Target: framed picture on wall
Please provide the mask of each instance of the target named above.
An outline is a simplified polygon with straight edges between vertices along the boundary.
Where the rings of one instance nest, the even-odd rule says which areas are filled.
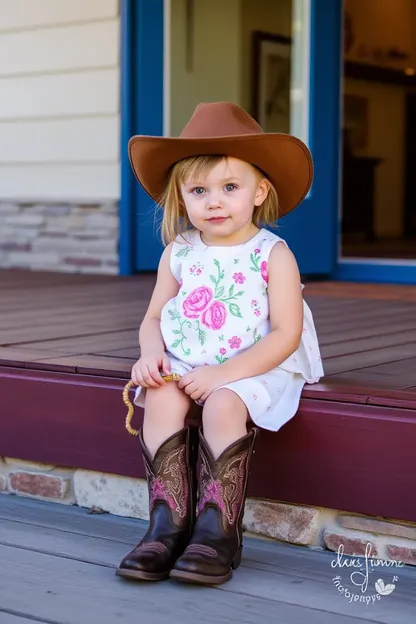
[[[265,132],[290,132],[290,117],[291,103],[290,99],[291,77],[291,39],[285,36],[257,31],[253,31],[252,77],[252,114],[262,127]]]

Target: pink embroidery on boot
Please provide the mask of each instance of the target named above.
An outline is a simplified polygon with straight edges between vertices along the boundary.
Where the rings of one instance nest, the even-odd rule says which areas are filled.
[[[223,489],[221,484],[219,480],[214,480],[207,484],[205,488],[204,493],[198,505],[198,509],[200,512],[206,503],[211,502],[217,504],[220,509],[225,512],[226,510],[223,499]]]
[[[161,499],[166,501],[171,509],[174,510],[176,506],[175,500],[169,493],[166,488],[165,483],[159,478],[155,478],[152,483],[152,486],[150,496],[150,507],[153,508],[156,499]]]

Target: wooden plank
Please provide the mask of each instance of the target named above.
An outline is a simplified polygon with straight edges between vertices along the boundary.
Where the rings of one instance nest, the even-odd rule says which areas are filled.
[[[4,77],[23,74],[54,72],[84,68],[117,67],[119,55],[119,19],[115,19],[81,24],[59,26],[52,28],[5,33],[0,38],[0,76]],[[22,49],[31,50],[31,54],[20,54]]]
[[[388,387],[380,388],[380,376],[369,385],[367,381],[367,377],[364,373],[361,377],[361,371],[356,371],[351,373],[345,373],[326,378],[324,382],[311,385],[306,385],[303,393],[303,397],[330,401],[347,402],[362,404],[369,404],[402,408],[416,410],[416,391],[410,387],[405,389],[392,389]]]
[[[44,119],[3,122],[1,124],[2,139],[0,143],[0,164],[17,165],[49,163],[53,162],[55,166],[64,163],[93,163],[93,164],[118,162],[120,133],[118,113],[110,115],[80,118],[64,119]],[[79,136],[83,136],[83,142],[79,141]],[[59,135],[59,142],[55,139]]]
[[[326,375],[332,375],[386,363],[394,364],[402,359],[414,357],[416,352],[416,342],[411,344],[389,347],[359,354],[342,355],[324,360],[324,367]]]
[[[3,366],[24,364],[46,358],[51,357],[51,354],[46,349],[32,349],[25,347],[0,347],[0,361]],[[66,351],[62,351],[59,355],[59,357],[67,355]],[[56,352],[53,356],[57,356]]]
[[[128,330],[109,332],[95,331],[91,328],[86,328],[77,322],[75,325],[68,324],[67,326],[59,325],[30,326],[16,330],[0,331],[0,345],[9,346],[18,346],[24,344],[30,344],[30,348],[43,349],[47,345],[48,350],[61,351],[68,353],[78,353],[83,350],[87,353],[94,349],[99,349],[101,344],[103,348],[119,348],[137,343],[137,330]]]
[[[335,282],[331,281],[317,282],[306,282],[307,289],[313,296],[324,296],[328,298],[341,298],[350,297],[355,299],[360,298],[370,299],[382,301],[387,300],[416,301],[416,290],[415,286],[409,285],[398,285],[386,284],[350,282]]]
[[[345,614],[347,601],[341,601],[332,586],[324,592],[327,599],[333,594],[330,612],[323,611],[321,606],[318,611],[304,606],[286,603],[279,588],[274,584],[274,596],[266,600],[240,592],[238,579],[233,580],[219,590],[205,587],[188,587],[174,582],[140,584],[126,582],[114,576],[114,569],[48,555],[4,547],[0,547],[1,561],[8,572],[0,588],[3,610],[19,609],[20,613],[68,624],[77,624],[81,621],[90,622],[98,621],[102,624],[112,624],[122,618],[126,620],[137,618],[138,608],[142,619],[148,624],[159,624],[167,619],[174,624],[183,624],[183,620],[196,618],[202,623],[239,621],[247,623],[260,621],[273,623],[295,621],[301,624],[333,624],[335,612],[340,624],[359,624],[367,612],[361,608],[361,616],[353,617]],[[395,624],[404,623],[408,613],[407,604],[396,615]],[[384,609],[379,622],[392,623],[390,609]],[[311,602],[316,604],[322,596],[311,596]],[[303,596],[309,596],[309,592],[304,591]],[[291,596],[296,591],[292,586]],[[259,580],[264,580],[264,573]]]
[[[126,379],[130,379],[130,373],[133,365],[138,358],[132,358],[110,357],[95,355],[75,355],[59,357],[51,357],[51,353],[48,357],[43,357],[40,361],[30,363],[30,368],[34,370],[69,372],[82,374],[104,376],[112,376]]]
[[[0,606],[0,624],[28,624],[34,620],[30,615],[28,618],[17,615],[10,612],[2,611]],[[47,620],[42,620],[38,619],[37,621],[41,623],[43,622],[47,623]]]
[[[326,359],[342,355],[355,354],[359,356],[363,353],[388,347],[394,346],[398,347],[413,344],[416,355],[416,325],[414,330],[410,330],[378,335],[359,339],[339,342],[335,342],[329,345],[321,345],[321,353],[323,358]]]
[[[29,76],[11,78],[2,80],[2,96],[0,100],[0,120],[9,120],[66,116],[97,115],[118,115],[118,90],[119,72],[117,68],[71,73]]]
[[[87,354],[98,353],[105,350],[118,349],[125,347],[129,348],[137,344],[138,340],[137,335],[137,330],[124,330],[119,332],[109,333],[94,334],[83,336],[74,336],[73,338],[67,337],[61,339],[57,338],[49,343],[49,351],[65,351],[70,354],[77,354],[82,353]],[[42,342],[31,342],[29,347],[40,348],[44,343]]]
[[[147,525],[143,522],[107,515],[103,516],[89,515],[83,510],[45,503],[38,509],[34,500],[21,503],[18,499],[17,511],[13,509],[13,503],[6,502],[6,509],[0,508],[3,531],[0,549],[7,545],[9,554],[16,547],[17,554],[27,552],[30,566],[32,560],[41,562],[48,558],[50,572],[67,566],[66,578],[72,583],[72,575],[69,570],[74,563],[89,563],[91,568],[111,569],[140,538]],[[220,587],[219,600],[223,599],[222,592],[239,601],[242,596],[274,602],[277,614],[284,605],[296,605],[332,615],[354,615],[350,604],[338,597],[332,581],[334,573],[330,563],[335,557],[334,553],[293,546],[276,542],[250,538],[244,538],[244,550],[242,566],[237,570],[232,581]],[[410,567],[400,568],[400,599],[381,605],[383,610],[371,610],[371,616],[381,622],[401,621],[416,604],[416,598],[413,589],[416,578],[416,569]],[[171,591],[187,592],[189,598],[201,589],[169,583],[153,585],[169,595]],[[118,579],[106,574],[103,585],[105,592],[119,589]],[[144,587],[139,584],[123,584],[138,592]],[[209,594],[214,589],[204,588],[204,592]],[[51,573],[45,580],[49,587]],[[297,587],[302,583],[302,593]],[[257,617],[261,618],[261,612],[257,612]],[[85,598],[81,592],[81,602]],[[23,583],[28,580],[24,575]],[[142,609],[142,615],[148,615]]]
[[[3,200],[8,199],[23,201],[76,201],[83,201],[120,200],[120,179],[119,162],[109,164],[62,164],[53,165],[49,163],[34,165],[3,165],[0,169],[0,186]],[[54,172],[51,177],[51,168]],[[25,179],[25,184],[20,183]]]
[[[325,332],[320,332],[318,336],[320,346],[344,342],[351,340],[358,340],[361,338],[371,338],[376,336],[395,335],[395,331],[392,331],[391,323],[386,324],[380,323],[370,323],[365,328],[361,322],[359,326],[346,329],[340,329],[337,331],[334,330]],[[413,319],[410,314],[408,320],[400,318],[400,327],[401,331],[406,331],[413,330],[415,336],[416,334],[416,319],[413,313]]]
[[[13,6],[11,7],[9,0],[0,0],[0,13],[1,17],[0,32],[10,30],[39,27],[83,21],[116,17],[118,13],[117,0],[77,0],[73,0],[69,3],[58,3],[54,0],[19,0],[13,0]]]
[[[403,331],[414,329],[416,332],[416,321],[414,313],[409,311],[400,315],[400,325],[394,326],[390,320],[379,319],[376,323],[373,318],[366,321],[362,321],[358,324],[354,325],[350,323],[343,326],[321,326],[319,333],[319,341],[321,345],[337,342],[393,333],[399,329]]]

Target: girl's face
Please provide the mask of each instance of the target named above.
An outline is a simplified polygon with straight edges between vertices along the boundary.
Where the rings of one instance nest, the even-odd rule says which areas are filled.
[[[198,176],[198,178],[186,180],[180,185],[182,196],[189,219],[193,226],[203,234],[205,242],[209,244],[238,244],[250,238],[257,230],[252,220],[254,210],[263,203],[267,196],[269,188],[269,183],[265,178],[261,178],[258,172],[249,164],[244,161],[229,157],[222,160],[209,171]]]

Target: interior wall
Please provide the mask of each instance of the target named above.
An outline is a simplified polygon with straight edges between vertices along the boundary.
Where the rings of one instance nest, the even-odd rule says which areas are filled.
[[[190,59],[187,43],[187,23],[186,0],[171,0],[171,136],[178,136],[198,103],[213,101],[230,101],[241,105],[241,88],[240,84],[241,68],[241,0],[196,0],[194,8],[193,43],[193,66],[190,70],[187,65]]]
[[[414,32],[415,0],[344,0],[345,11],[351,14],[352,19],[354,40],[350,50],[346,55],[348,59],[358,61],[377,64],[391,67],[404,68],[408,66],[415,52]],[[390,49],[396,49],[408,54],[410,58],[399,58],[395,59],[387,57],[384,53]]]

